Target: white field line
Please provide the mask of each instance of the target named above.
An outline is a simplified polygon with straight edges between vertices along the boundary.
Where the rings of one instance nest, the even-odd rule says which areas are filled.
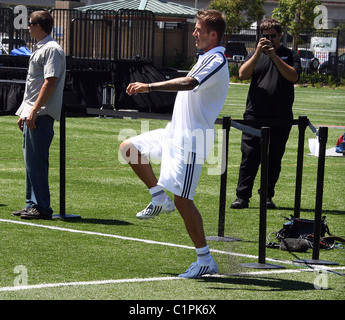
[[[314,113],[312,114],[317,113],[321,113],[325,112],[332,113],[341,113],[341,114],[345,113],[345,111],[341,110],[329,110],[321,109],[317,109],[301,108],[297,107],[295,108],[294,109],[294,110],[311,111]]]
[[[132,283],[154,281],[179,280],[185,278],[175,277],[157,277],[153,278],[114,279],[106,280],[92,281],[78,282],[60,283],[29,285],[5,287],[0,287],[0,292],[7,292],[24,290],[28,290],[59,287],[76,286],[98,285],[107,284]],[[124,240],[133,241],[181,248],[195,250],[195,247],[156,241],[122,236],[110,234],[65,228],[53,226],[43,225],[33,223],[4,219],[0,219],[0,222],[11,223],[28,226],[45,228],[46,229],[83,234],[114,238]],[[287,269],[281,270],[259,271],[222,275],[214,275],[213,277],[244,276],[280,273],[292,273],[313,271],[314,267],[309,269]],[[210,251],[217,253],[237,256],[256,259],[258,258],[257,256],[230,252],[214,249],[210,249]],[[295,265],[293,262],[289,261],[271,258],[266,258],[266,260],[286,264]],[[327,268],[320,266],[315,269],[336,270],[345,270],[345,267],[339,267]]]
[[[41,289],[54,288],[65,287],[82,286],[99,285],[112,284],[135,283],[163,281],[182,280],[186,280],[185,278],[177,277],[153,277],[151,278],[143,278],[121,279],[100,280],[96,281],[69,282],[57,283],[53,283],[47,284],[47,283],[32,285],[22,285],[7,287],[0,287],[0,292],[11,292],[28,290]],[[313,269],[286,269],[282,270],[255,271],[243,273],[225,274],[218,274],[210,276],[204,276],[205,278],[212,277],[218,278],[246,276],[266,275],[271,274],[297,273],[306,272],[313,272]],[[345,270],[345,267],[334,267],[327,270]]]
[[[0,292],[9,292],[25,290],[29,290],[61,287],[84,286],[95,285],[110,284],[133,283],[155,281],[180,280],[185,278],[175,277],[156,277],[154,278],[144,278],[122,279],[99,280],[95,281],[66,282],[56,283],[46,283],[33,285],[29,285],[6,287],[0,287]],[[28,222],[3,219],[0,219],[0,222],[14,223],[15,224],[23,225],[61,231],[91,235],[114,238],[124,240],[134,241],[180,248],[194,250],[194,247],[176,244],[172,243],[141,239],[137,238],[127,237],[111,234],[89,231],[80,230],[58,227],[37,224]],[[246,276],[255,275],[288,273],[309,272],[314,270],[314,268],[307,269],[291,269],[263,271],[257,271],[242,273],[218,275],[214,275],[213,277]],[[249,258],[253,258],[257,259],[257,256],[231,252],[224,251],[213,249],[209,249],[213,252],[224,254],[233,255]],[[294,265],[293,262],[284,260],[267,258],[265,259],[268,260],[281,263]],[[345,267],[339,267],[327,268],[319,266],[320,269],[330,270],[345,270]]]
[[[4,222],[35,227],[38,227],[47,229],[67,232],[83,234],[114,238],[124,240],[133,241],[166,246],[182,248],[186,249],[195,250],[195,247],[177,244],[157,241],[137,238],[122,236],[114,234],[109,234],[90,231],[87,231],[67,228],[52,226],[20,221],[4,219],[0,219],[0,222]],[[238,253],[231,252],[214,249],[210,249],[211,252],[236,256],[254,259],[258,259],[258,256]],[[266,258],[267,261],[283,263],[284,264],[294,264],[289,261],[271,258]]]
[[[345,270],[345,267],[332,267],[330,268],[325,266],[319,265],[314,268],[310,267],[311,268],[295,269],[275,269],[260,271],[256,271],[241,273],[221,274],[216,274],[211,277],[219,277],[240,276],[248,276],[257,275],[276,274],[292,273],[309,272],[318,272],[323,270],[327,272],[331,272],[331,274],[333,270],[336,275],[336,270]]]
[[[32,285],[22,285],[7,287],[0,287],[0,292],[9,292],[27,290],[40,289],[51,288],[64,287],[81,286],[98,285],[111,284],[134,283],[155,281],[176,280],[186,279],[185,278],[177,277],[156,277],[154,278],[143,278],[121,279],[113,279],[107,280],[91,281],[73,282],[53,283],[47,284],[47,283]]]

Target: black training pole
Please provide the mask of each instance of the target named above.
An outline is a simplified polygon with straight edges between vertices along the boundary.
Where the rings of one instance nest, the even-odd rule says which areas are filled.
[[[233,241],[242,241],[238,238],[228,237],[224,237],[225,223],[226,198],[227,180],[228,155],[229,143],[229,135],[231,124],[231,117],[223,117],[222,122],[223,135],[222,148],[221,172],[220,187],[219,209],[218,228],[218,236],[212,236],[206,237],[207,240],[216,241],[222,241],[226,242]]]
[[[65,107],[64,103],[61,110],[60,127],[60,199],[59,197],[60,203],[60,214],[53,215],[54,220],[55,219],[59,218],[64,219],[71,219],[80,218],[80,215],[66,214],[66,124]]]
[[[259,256],[258,261],[261,265],[265,263],[265,258],[266,246],[265,248],[266,240],[266,231],[267,209],[267,200],[268,178],[268,165],[269,159],[268,161],[269,149],[269,137],[270,129],[267,127],[263,127],[261,130],[261,169],[260,202],[260,210],[259,233]]]
[[[241,264],[241,266],[260,269],[272,269],[285,268],[284,266],[269,264],[267,264],[265,256],[266,252],[266,232],[267,210],[267,196],[268,182],[269,148],[269,143],[270,127],[262,127],[261,130],[261,170],[260,193],[260,208],[259,231],[259,246],[258,263],[249,263]]]
[[[224,237],[225,221],[226,198],[227,180],[228,153],[229,145],[228,147],[229,141],[230,124],[231,122],[230,117],[223,117],[223,126],[222,124],[223,131],[222,152],[221,173],[220,192],[219,209],[218,232],[218,237]]]
[[[326,145],[328,137],[328,127],[321,127],[319,130],[319,155],[318,160],[317,183],[316,196],[315,207],[314,230],[313,248],[313,252],[312,259],[318,260],[319,258],[320,241],[321,233],[321,223],[322,207],[323,197],[324,177],[325,155],[326,149]]]
[[[66,202],[66,192],[65,188],[66,180],[66,125],[65,110],[64,103],[62,106],[60,124],[60,215],[61,217],[65,217],[66,212],[65,208]]]
[[[320,127],[318,136],[319,142],[319,155],[318,159],[317,182],[316,195],[315,208],[314,229],[313,248],[312,259],[306,260],[295,260],[294,262],[310,264],[327,265],[338,265],[338,263],[329,261],[319,260],[320,241],[321,235],[321,227],[322,205],[323,198],[324,176],[325,159],[326,151],[326,145],[328,137],[328,127]]]
[[[305,132],[306,128],[308,125],[309,121],[307,117],[305,116],[299,116],[298,123],[298,131],[299,129],[298,143],[297,162],[296,173],[295,197],[294,212],[294,217],[299,219],[300,215],[301,200],[302,178],[303,166],[304,146]]]

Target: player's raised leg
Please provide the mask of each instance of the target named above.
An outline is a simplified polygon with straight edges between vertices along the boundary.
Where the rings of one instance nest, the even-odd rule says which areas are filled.
[[[148,160],[129,140],[125,140],[120,146],[120,150],[123,157],[130,165],[133,170],[137,175],[144,183],[147,187],[152,197],[152,200],[146,208],[136,214],[136,217],[140,219],[148,219],[153,218],[158,215],[162,213],[169,213],[174,211],[175,207],[173,202],[166,194],[162,187],[157,185],[157,179]]]

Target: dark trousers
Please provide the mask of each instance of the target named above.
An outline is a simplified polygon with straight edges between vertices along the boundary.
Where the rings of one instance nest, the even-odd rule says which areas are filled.
[[[48,178],[49,178],[49,150],[54,134],[53,126],[54,124],[54,119],[47,115],[39,116],[35,120],[36,129],[30,131],[25,122],[23,132],[23,150],[26,169],[26,208],[36,207],[42,214],[52,214],[53,210],[50,206],[50,194]]]
[[[237,197],[247,199],[251,198],[253,185],[261,162],[261,149],[260,138],[244,132],[242,134],[241,150],[242,152],[242,161],[240,166],[238,183],[236,191]],[[281,161],[284,154],[287,141],[291,130],[291,126],[270,126],[270,133],[269,155],[268,172],[268,185],[267,196],[271,198],[275,193],[275,186],[278,180],[281,169]]]

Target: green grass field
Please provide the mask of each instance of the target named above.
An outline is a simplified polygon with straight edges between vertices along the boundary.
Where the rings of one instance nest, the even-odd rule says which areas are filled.
[[[286,268],[261,270],[241,267],[243,262],[257,262],[259,222],[259,195],[255,193],[250,203],[250,208],[238,211],[230,209],[230,204],[234,199],[240,161],[240,132],[232,127],[230,134],[225,236],[236,237],[243,241],[227,242],[208,241],[219,266],[219,275],[206,277],[196,280],[186,280],[175,278],[197,258],[178,211],[147,221],[136,220],[135,214],[146,206],[150,200],[150,194],[128,166],[119,162],[118,145],[127,136],[164,126],[167,121],[94,118],[67,118],[66,213],[82,215],[80,220],[26,221],[12,216],[11,212],[22,208],[25,203],[25,173],[21,147],[22,136],[16,124],[17,117],[3,116],[0,120],[0,227],[1,232],[0,261],[0,300],[163,300],[172,302],[176,300],[343,300],[345,296],[345,249],[320,250],[320,259],[339,263],[337,267],[329,266],[323,274],[302,265],[291,264],[294,259],[311,259],[312,250],[302,253],[291,253],[277,249],[266,249],[267,263],[280,265]],[[327,148],[334,147],[339,136],[345,132],[345,90],[297,88],[294,109],[295,118],[305,114],[315,126],[329,126]],[[298,128],[294,126],[290,136],[274,200],[279,208],[267,211],[267,234],[281,229],[285,221],[282,217],[293,214],[294,201]],[[345,163],[344,157],[326,157],[323,202],[323,208],[331,233],[345,237],[344,173]],[[204,166],[195,201],[204,218],[206,236],[217,236],[220,176],[212,174],[219,163],[208,161]],[[316,136],[307,127],[304,157],[301,218],[314,219],[317,168],[318,158],[308,155],[308,139]],[[59,213],[59,122],[55,123],[55,136],[50,153],[50,182],[53,209]],[[229,115],[234,119],[242,119],[248,89],[248,85],[231,85],[221,116]],[[258,190],[260,181],[258,176],[254,190]],[[159,166],[154,164],[154,170],[159,173]],[[216,147],[214,157],[219,160]],[[318,282],[323,289],[315,287]]]

